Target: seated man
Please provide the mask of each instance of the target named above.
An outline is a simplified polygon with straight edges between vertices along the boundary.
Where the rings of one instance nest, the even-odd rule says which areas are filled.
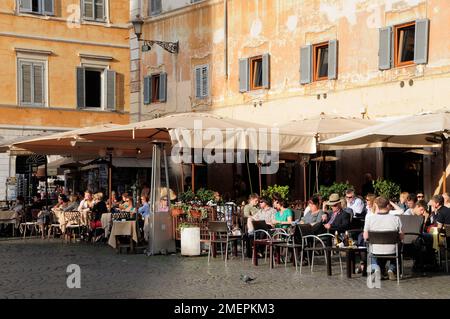
[[[441,195],[434,195],[431,200],[431,204],[432,208],[436,215],[436,220],[438,229],[440,229],[445,225],[450,225],[450,208],[444,206],[444,197]]]
[[[258,205],[259,199],[259,195],[255,194],[251,194],[248,199],[248,201],[247,205],[244,206],[244,217],[248,217],[252,216],[258,212],[257,203]]]
[[[270,227],[273,227],[272,222],[274,220],[276,211],[271,205],[269,200],[264,198],[261,198],[259,203],[260,209],[257,213],[252,216],[249,217],[247,221],[247,227],[249,235],[253,233],[254,228],[253,227],[253,221],[260,221],[264,220]]]
[[[331,206],[332,212],[329,219],[326,214],[322,215],[322,221],[323,225],[322,232],[326,232],[334,234],[336,231],[340,234],[344,232],[349,229],[350,225],[350,214],[344,211],[342,208],[341,200],[338,194],[335,193],[330,195],[329,200],[327,203],[328,206]]]
[[[408,208],[404,213],[404,215],[413,215],[417,214],[415,212],[417,200],[418,200],[416,194],[410,193],[407,198],[407,204]]]
[[[376,198],[375,202],[376,206],[376,214],[372,215],[366,219],[364,227],[364,239],[370,241],[369,235],[369,231],[398,231],[400,235],[400,239],[403,239],[402,226],[399,217],[395,215],[389,214],[389,200],[381,196]],[[371,251],[375,254],[384,255],[390,255],[395,253],[396,245],[378,245],[374,244]],[[397,280],[395,273],[396,271],[396,260],[391,258],[388,272],[389,280]],[[378,264],[383,274],[384,273],[387,259],[380,259],[372,258],[372,267]]]
[[[365,216],[366,212],[364,203],[362,199],[356,196],[354,189],[347,189],[345,193],[347,208],[351,209],[353,212],[353,217],[362,218]]]

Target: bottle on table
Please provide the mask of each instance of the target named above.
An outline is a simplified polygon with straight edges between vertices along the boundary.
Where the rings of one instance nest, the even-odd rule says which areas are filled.
[[[334,240],[334,246],[338,247],[337,246],[341,243],[340,242],[338,231],[335,231]]]

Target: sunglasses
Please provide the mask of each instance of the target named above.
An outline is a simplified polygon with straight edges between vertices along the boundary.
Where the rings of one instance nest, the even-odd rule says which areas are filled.
[[[347,199],[352,199],[354,197],[352,196],[346,196]]]

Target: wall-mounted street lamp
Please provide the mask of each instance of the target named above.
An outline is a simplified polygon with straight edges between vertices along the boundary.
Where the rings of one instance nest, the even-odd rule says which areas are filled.
[[[142,32],[142,28],[144,23],[143,19],[138,15],[131,21],[133,25],[134,31],[139,42],[144,42],[144,43],[142,47],[142,52],[146,52],[151,50],[152,45],[156,44],[163,48],[165,50],[171,53],[176,54],[178,53],[179,49],[179,42],[166,42],[162,41],[150,40],[141,39]]]

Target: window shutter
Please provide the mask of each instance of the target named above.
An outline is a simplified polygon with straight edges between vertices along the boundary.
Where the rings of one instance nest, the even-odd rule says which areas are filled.
[[[43,8],[44,14],[50,15],[54,15],[54,0],[43,0]]]
[[[94,0],[84,0],[83,10],[83,14],[84,18],[90,19],[94,19]]]
[[[338,54],[338,41],[336,40],[331,40],[329,41],[328,50],[328,79],[337,79],[337,74]]]
[[[248,59],[239,59],[239,91],[242,92],[247,92],[249,89],[249,66]]]
[[[268,54],[263,54],[262,57],[262,84],[263,88],[269,89],[270,87],[270,55]]]
[[[32,102],[32,81],[31,77],[32,73],[32,65],[30,64],[21,63],[21,94],[21,101],[22,103],[26,103],[28,104]]]
[[[300,57],[300,83],[302,84],[306,84],[311,83],[312,79],[311,72],[312,74],[312,45],[308,45],[301,48]]]
[[[196,67],[195,70],[195,86],[196,98],[201,98],[202,96],[202,91],[201,84],[202,86],[201,74],[202,68],[200,67]]]
[[[209,66],[205,66],[201,69],[202,75],[202,89],[201,93],[202,97],[208,97],[209,95]]]
[[[166,102],[167,98],[167,73],[162,73],[160,74],[159,91],[159,102]]]
[[[151,103],[151,78],[150,76],[146,76],[145,78],[144,76],[144,104],[148,105],[149,104]]]
[[[77,107],[80,108],[84,108],[85,106],[85,71],[83,67],[77,67],[76,73],[77,75]]]
[[[387,70],[391,68],[392,64],[392,50],[393,46],[392,42],[392,27],[388,27],[384,28],[379,29],[379,69],[382,70]]]
[[[108,70],[106,71],[107,89],[107,104],[106,106],[108,110],[115,110],[116,108],[116,72],[114,71]]]
[[[428,43],[429,23],[429,19],[420,19],[416,20],[415,31],[415,36],[414,59],[415,64],[426,64],[428,61]]]
[[[33,88],[34,98],[33,103],[36,104],[43,104],[44,102],[44,72],[44,68],[42,64],[33,64]]]
[[[32,0],[19,0],[19,11],[22,12],[32,12]]]
[[[95,0],[95,19],[102,20],[106,19],[105,18],[105,9],[104,0]]]

